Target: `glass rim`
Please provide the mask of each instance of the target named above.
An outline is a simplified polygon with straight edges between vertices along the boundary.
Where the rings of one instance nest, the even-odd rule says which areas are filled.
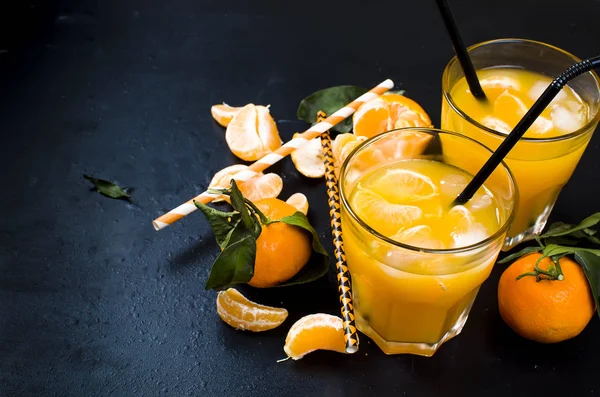
[[[492,234],[485,239],[470,245],[462,247],[442,249],[436,249],[413,246],[396,241],[386,236],[374,229],[358,216],[348,201],[345,187],[342,181],[345,175],[349,162],[354,156],[365,148],[384,138],[393,133],[404,131],[419,131],[429,133],[433,132],[456,136],[457,137],[471,142],[492,154],[493,152],[490,148],[471,138],[451,131],[433,128],[419,127],[408,127],[404,128],[394,129],[372,137],[361,143],[351,151],[343,163],[339,173],[340,197],[341,202],[346,208],[353,219],[370,234],[387,243],[397,247],[412,251],[418,251],[423,253],[438,254],[450,254],[463,253],[476,250],[490,244],[501,235],[508,231],[515,217],[516,204],[519,198],[518,188],[513,173],[503,160],[501,164],[505,171],[512,186],[513,196],[510,201],[512,202],[509,215],[501,226]]]
[[[459,108],[450,95],[447,85],[449,78],[448,74],[451,67],[458,62],[457,56],[453,56],[444,69],[442,77],[442,87],[443,97],[453,110],[462,118],[476,127],[498,137],[505,138],[507,135],[487,127],[474,120]],[[490,44],[509,43],[529,43],[542,46],[558,52],[571,58],[575,63],[581,61],[581,59],[567,51],[553,45],[539,41],[519,38],[505,38],[490,40],[475,44],[467,48],[467,52]],[[592,129],[592,126],[600,121],[600,109],[584,126],[573,132],[555,137],[543,138],[524,137],[520,140],[530,143],[536,143],[555,142],[572,139],[584,134]],[[598,88],[600,88],[600,79],[594,70],[589,72],[594,79]]]

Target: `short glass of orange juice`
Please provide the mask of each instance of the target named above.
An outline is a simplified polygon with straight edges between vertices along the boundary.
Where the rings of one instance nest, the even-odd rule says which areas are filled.
[[[407,128],[387,132],[369,139],[357,147],[346,160],[340,172],[341,216],[347,263],[351,275],[356,323],[359,330],[368,336],[387,354],[407,353],[431,357],[443,343],[461,332],[481,284],[488,278],[513,218],[513,206],[518,193],[512,175],[505,164],[501,164],[467,204],[456,206],[450,204],[490,156],[491,151],[480,143],[456,133],[428,128]]]
[[[458,61],[453,57],[444,70],[442,81],[443,92],[441,122],[441,128],[464,134],[495,150],[553,79],[580,59],[565,51],[544,43],[521,39],[499,39],[478,44],[468,49],[488,101],[478,101],[471,94]],[[562,188],[571,177],[600,119],[600,82],[595,72],[589,72],[569,82],[534,123],[505,159],[516,179],[520,195],[516,210],[516,216],[508,235],[504,249],[508,250],[520,242],[532,239],[533,235],[542,231]]]

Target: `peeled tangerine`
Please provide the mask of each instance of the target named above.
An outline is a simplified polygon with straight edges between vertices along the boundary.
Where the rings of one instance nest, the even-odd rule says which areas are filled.
[[[255,161],[278,149],[282,144],[275,122],[271,116],[267,107],[248,104],[238,111],[228,125],[225,136],[227,144],[233,154],[245,161]]]
[[[244,197],[253,202],[268,198],[275,198],[280,194],[283,187],[283,183],[282,178],[278,175],[273,173],[265,174],[260,173],[248,181],[236,181],[237,185]],[[248,169],[249,167],[245,165],[238,164],[227,167],[216,173],[209,184],[209,188],[217,189],[218,188],[229,188],[231,184],[231,180],[235,174]],[[229,202],[228,196],[221,196],[221,198]]]
[[[343,163],[350,153],[361,143],[368,139],[367,137],[361,136],[357,136],[351,133],[344,133],[336,136],[332,143],[332,150],[334,161],[335,173],[339,178],[339,171]]]
[[[266,306],[255,303],[247,299],[235,289],[229,288],[228,290],[219,292],[217,298],[216,303],[217,311],[222,320],[234,328],[241,330],[246,330],[256,332],[269,330],[277,327],[283,323],[288,315],[287,309]]]
[[[341,318],[327,314],[321,313],[306,316],[298,320],[290,329],[286,338],[284,349],[287,356],[295,360],[299,360],[307,354],[316,350],[327,350],[345,353],[345,343],[343,331],[343,322]]]
[[[408,127],[431,127],[431,121],[429,117],[422,107],[414,101],[402,95],[390,93],[373,99],[361,105],[353,117],[353,129],[355,135],[362,136],[371,137],[390,130]]]

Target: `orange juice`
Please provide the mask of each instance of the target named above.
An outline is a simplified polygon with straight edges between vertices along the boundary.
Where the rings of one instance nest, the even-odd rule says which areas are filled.
[[[587,126],[592,117],[589,106],[567,85],[544,111],[509,154],[505,160],[516,179],[520,196],[513,225],[508,234],[511,238],[529,231],[529,236],[542,230],[547,218],[562,188],[570,178],[586,147],[592,134],[584,134],[574,139],[561,139]],[[551,82],[551,78],[520,68],[497,67],[478,71],[479,78],[488,101],[479,101],[472,96],[464,77],[457,81],[450,91],[450,98],[463,115],[451,108],[447,101],[443,101],[442,118],[442,128],[462,133],[495,150],[503,140]],[[463,118],[464,113],[476,123]]]
[[[348,204],[358,218],[367,224],[369,228],[399,244],[399,246],[374,238],[370,229],[359,227],[348,213],[347,207],[342,205],[342,222],[346,255],[352,279],[356,320],[359,330],[371,337],[387,354],[404,353],[432,355],[439,345],[460,332],[481,284],[489,275],[501,245],[502,237],[488,247],[482,246],[471,250],[464,248],[480,243],[498,232],[506,217],[494,193],[483,186],[465,206],[454,206],[450,204],[471,179],[472,175],[454,166],[427,159],[407,159],[383,165],[360,176],[348,194]]]

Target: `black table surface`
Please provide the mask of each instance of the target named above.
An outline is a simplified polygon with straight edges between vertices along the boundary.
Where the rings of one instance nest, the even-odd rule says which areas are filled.
[[[314,283],[293,288],[262,290],[242,287],[243,293],[262,303],[286,307],[291,315],[281,328],[258,334],[236,331],[224,324],[215,313],[215,291],[204,291],[204,284],[218,249],[203,217],[198,212],[159,233],[152,228],[151,220],[203,190],[216,170],[237,162],[225,145],[224,130],[211,119],[209,107],[219,102],[269,104],[284,141],[307,126],[295,118],[300,98],[330,85],[351,84],[370,87],[389,77],[429,111],[435,125],[439,125],[442,70],[453,53],[433,1],[370,2],[362,0],[285,2],[120,0],[6,1],[0,7],[0,181],[0,396],[221,396],[321,396],[552,395],[579,396],[600,394],[595,358],[600,352],[600,322],[596,317],[577,338],[555,345],[539,345],[516,336],[499,318],[496,295],[500,264],[484,284],[463,333],[443,346],[434,357],[386,356],[365,336],[355,356],[319,351],[300,361],[279,363],[288,326],[303,315],[317,312],[339,314],[334,272]],[[584,58],[600,53],[597,17],[600,13],[599,1],[539,2],[531,0],[506,0],[502,2],[452,2],[467,44],[500,37],[523,37],[551,43]],[[551,219],[575,222],[599,209],[592,187],[600,183],[598,140],[596,136],[558,202]],[[330,242],[324,183],[299,176],[288,158],[273,169],[284,177],[283,199],[300,190],[306,194],[311,204],[309,216],[325,241]],[[109,199],[90,191],[84,173],[117,181],[133,188],[134,204]]]

